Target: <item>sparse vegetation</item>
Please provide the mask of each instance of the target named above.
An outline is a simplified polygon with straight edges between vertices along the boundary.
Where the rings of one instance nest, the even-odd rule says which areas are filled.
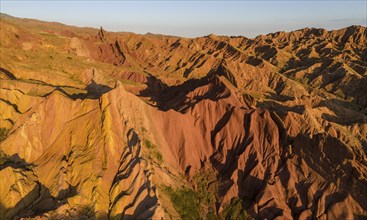
[[[233,198],[230,203],[226,206],[224,208],[222,215],[226,220],[245,220],[250,219],[247,214],[243,205],[240,199],[238,198]]]
[[[209,220],[217,220],[218,218],[215,213],[213,208],[211,207],[210,207],[207,214],[206,215],[206,219]]]
[[[151,159],[156,160],[160,165],[163,161],[163,157],[162,155],[157,148],[158,147],[151,142],[151,141],[146,139],[144,142],[144,144],[148,151],[148,157]]]
[[[194,176],[194,182],[196,183],[197,187],[197,191],[199,199],[200,204],[206,209],[201,212],[207,215],[201,217],[205,217],[205,219],[218,219],[218,215],[217,217],[215,202],[216,200],[215,196],[218,192],[218,187],[217,183],[212,183],[213,185],[212,186],[214,187],[209,187],[209,180],[210,172],[205,174],[199,173]]]
[[[8,161],[9,158],[8,157],[1,149],[0,152],[0,166],[4,164]]]
[[[215,200],[214,195],[209,192],[208,189],[208,183],[207,178],[199,174],[195,176],[194,179],[197,184],[197,190],[199,197],[201,205],[202,204],[211,205],[209,206],[214,205]]]
[[[182,219],[205,219],[210,220],[219,219],[216,212],[214,191],[212,194],[208,189],[208,180],[206,176],[200,174],[196,174],[193,179],[197,186],[197,191],[189,187],[185,186],[178,188],[173,188],[170,186],[163,189],[170,198],[176,211],[179,213]]]
[[[143,213],[160,215],[159,206],[173,219],[252,219],[246,212],[256,199],[266,199],[262,183],[267,180],[258,175],[250,176],[245,182],[241,181],[252,168],[255,172],[269,169],[273,165],[259,155],[285,144],[292,144],[286,153],[292,154],[293,136],[299,133],[294,143],[295,147],[306,143],[311,146],[303,155],[315,154],[316,158],[299,157],[298,165],[324,175],[326,180],[338,183],[336,193],[343,189],[351,194],[350,199],[341,202],[346,212],[358,217],[364,213],[353,210],[366,196],[363,190],[365,164],[363,160],[366,150],[366,98],[363,94],[366,66],[364,50],[365,40],[358,37],[366,31],[366,27],[351,28],[333,33],[310,29],[288,33],[273,34],[252,40],[241,37],[222,37],[189,39],[148,34],[143,36],[130,33],[109,33],[89,28],[80,29],[52,23],[3,17],[1,13],[2,37],[0,51],[1,97],[4,91],[4,124],[0,130],[0,170],[13,177],[3,180],[2,184],[9,185],[2,193],[4,201],[20,201],[3,205],[10,219],[26,214],[48,218],[55,219],[85,219],[136,218]],[[285,198],[269,205],[280,210],[292,201],[298,185],[280,186],[281,190],[287,192]],[[280,175],[288,175],[292,183],[305,179],[304,184],[313,183],[315,175],[307,175],[294,169],[283,171],[278,169]],[[54,198],[54,210],[45,209],[52,205],[33,199],[34,191],[29,191],[35,183],[35,191],[42,190],[44,198]],[[250,211],[270,218],[275,214],[264,205]],[[259,193],[244,195],[248,182],[259,188]],[[9,150],[10,146],[2,146],[16,137],[20,144]],[[330,205],[339,200],[321,189],[321,193],[330,197]],[[244,151],[241,146],[252,143],[253,152]],[[11,124],[21,128],[9,137]],[[318,214],[327,212],[327,207],[317,207]],[[200,174],[193,175],[198,167],[204,167]],[[355,161],[351,175],[349,161]],[[241,195],[240,198],[226,199],[231,195]],[[229,85],[222,75],[227,77],[235,87]],[[100,98],[100,94],[120,86]],[[342,35],[356,32],[347,39]],[[64,188],[71,183],[76,187]],[[44,186],[57,186],[50,190]],[[313,208],[315,198],[310,198]],[[267,137],[279,137],[276,141]]]
[[[180,215],[183,220],[193,220],[200,219],[200,212],[199,205],[198,200],[199,202],[199,197],[198,193],[191,189],[187,187],[185,187],[179,188],[175,190],[171,187],[169,186],[164,188],[165,191],[169,196],[174,206],[174,207]]]
[[[0,128],[0,142],[1,142],[6,139],[8,134],[9,130],[5,128]]]
[[[163,157],[161,153],[157,150],[155,150],[152,152],[155,159],[156,158],[158,161],[158,163],[162,163],[163,161]]]
[[[146,147],[149,149],[151,149],[155,147],[149,140],[145,140],[144,142]]]
[[[147,129],[143,127],[141,127],[141,131],[144,136],[147,132]]]

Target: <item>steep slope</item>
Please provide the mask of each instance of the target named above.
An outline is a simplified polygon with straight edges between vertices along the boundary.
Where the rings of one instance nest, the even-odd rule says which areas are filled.
[[[236,219],[240,218],[295,219],[319,218],[324,219],[362,219],[367,217],[367,90],[367,29],[359,25],[333,31],[307,28],[287,33],[280,32],[250,39],[243,37],[208,36],[191,39],[159,35],[108,32],[102,29],[79,28],[27,19],[20,19],[1,14],[0,77],[1,146],[0,150],[0,215],[7,219],[162,219]]]
[[[73,101],[56,91],[49,95],[38,107],[27,114],[19,127],[13,129],[10,136],[2,143],[4,153],[11,158],[3,164],[4,171],[18,163],[20,159],[28,162],[26,170],[31,169],[32,175],[37,177],[38,190],[34,190],[29,193],[21,192],[34,199],[27,199],[23,208],[17,215],[25,217],[56,209],[57,213],[63,215],[74,208],[78,211],[79,206],[90,207],[97,217],[111,217],[116,218],[120,215],[143,218],[152,217],[154,213],[159,213],[159,205],[154,191],[154,187],[149,178],[148,164],[141,156],[141,142],[134,129],[127,124],[127,119],[122,116],[116,103],[115,96],[124,94],[123,89],[119,85],[115,90],[97,100],[79,100]],[[3,199],[15,202],[5,190]],[[14,213],[13,209],[5,210],[4,216],[9,216]],[[42,189],[46,193],[36,193]],[[13,167],[20,171],[22,167]],[[14,184],[19,186],[16,179]],[[73,216],[72,211],[69,215]],[[57,107],[58,111],[54,111]]]

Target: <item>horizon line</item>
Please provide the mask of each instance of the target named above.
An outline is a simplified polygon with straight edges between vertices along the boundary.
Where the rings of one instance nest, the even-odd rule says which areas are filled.
[[[156,33],[148,31],[148,32],[143,33],[139,33],[132,31],[124,30],[112,31],[107,29],[102,26],[80,26],[73,24],[69,24],[58,21],[42,20],[37,18],[27,17],[18,17],[2,12],[0,12],[1,17],[2,16],[6,16],[17,19],[33,20],[35,21],[47,23],[55,23],[60,24],[66,26],[79,28],[90,29],[95,29],[97,30],[102,28],[104,30],[108,32],[115,33],[122,33],[122,34],[126,33],[138,35],[157,35],[170,37],[174,37],[190,39],[205,37],[212,35],[220,37],[243,37],[249,39],[255,39],[261,36],[266,36],[274,34],[283,32],[286,33],[290,33],[303,30],[306,29],[312,29],[325,30],[329,32],[345,29],[356,26],[357,27],[367,28],[367,26],[356,24],[351,25],[336,29],[330,29],[318,27],[312,27],[306,26],[302,28],[296,29],[294,29],[290,31],[281,30],[274,32],[269,32],[265,34],[256,35],[255,37],[248,37],[244,35],[225,35],[213,33],[210,33],[206,35],[201,35],[193,37],[188,37],[177,35],[168,34],[162,33]],[[207,0],[210,1],[212,0]]]

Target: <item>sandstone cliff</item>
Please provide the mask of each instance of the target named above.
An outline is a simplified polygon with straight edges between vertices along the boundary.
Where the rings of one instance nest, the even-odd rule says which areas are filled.
[[[213,35],[191,39],[150,34],[114,33],[102,29],[80,28],[28,19],[20,19],[1,14],[0,109],[1,140],[0,183],[0,216],[5,219],[235,219],[245,218],[266,219],[367,219],[367,63],[367,27],[355,26],[333,31],[307,28],[287,33],[279,32],[254,38],[217,36]]]

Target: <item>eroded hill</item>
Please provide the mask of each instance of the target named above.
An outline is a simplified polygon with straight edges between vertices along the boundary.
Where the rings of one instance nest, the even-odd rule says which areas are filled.
[[[0,171],[0,215],[7,219],[162,219],[265,219],[362,219],[367,217],[367,41],[367,27],[355,26],[333,31],[307,28],[287,33],[279,32],[250,39],[243,37],[227,37],[211,35],[192,39],[149,34],[117,33],[88,28],[80,28],[28,19],[20,19],[1,14],[0,77],[1,152]]]

